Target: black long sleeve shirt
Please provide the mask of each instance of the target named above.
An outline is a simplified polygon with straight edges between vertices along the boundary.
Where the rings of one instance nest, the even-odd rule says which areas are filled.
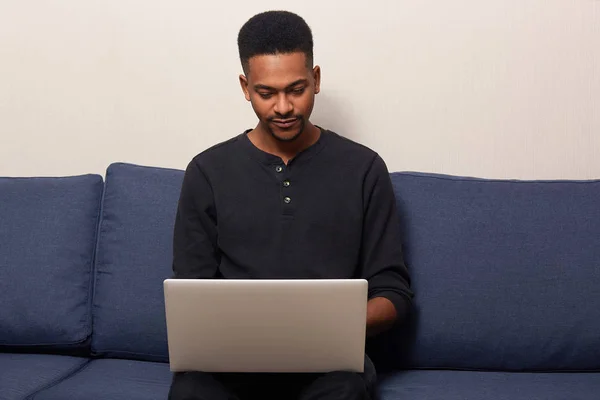
[[[323,129],[319,140],[286,164],[278,157],[261,151],[251,143],[246,132],[201,153],[190,162],[185,173],[175,222],[173,271],[176,278],[285,279],[336,279],[363,278],[368,280],[369,298],[385,297],[393,303],[399,316],[405,315],[412,297],[409,275],[403,260],[396,203],[388,171],[384,162],[373,150]]]

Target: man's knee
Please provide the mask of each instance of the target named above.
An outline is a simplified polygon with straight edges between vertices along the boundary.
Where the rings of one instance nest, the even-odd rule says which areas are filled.
[[[301,400],[323,399],[340,400],[366,400],[370,399],[365,381],[361,375],[351,372],[338,371],[325,374],[310,385]]]
[[[366,384],[363,377],[357,373],[349,372],[333,372],[331,378],[332,385],[336,385],[342,395],[341,399],[368,399]]]
[[[180,372],[174,374],[168,397],[169,400],[230,400],[232,398],[221,384],[209,374],[198,372]]]

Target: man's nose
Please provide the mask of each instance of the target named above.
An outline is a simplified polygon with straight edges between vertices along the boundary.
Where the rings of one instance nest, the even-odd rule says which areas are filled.
[[[274,110],[277,114],[284,115],[284,116],[290,114],[293,110],[293,104],[285,93],[282,93],[278,95]]]

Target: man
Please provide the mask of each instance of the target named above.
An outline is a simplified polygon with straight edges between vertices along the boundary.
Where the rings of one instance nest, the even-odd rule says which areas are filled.
[[[313,64],[313,43],[311,30],[302,18],[289,12],[266,12],[254,16],[241,28],[238,38],[239,52],[244,74],[239,77],[244,96],[251,104],[259,120],[256,127],[201,153],[192,160],[186,170],[175,223],[173,268],[176,278],[272,279],[366,278],[369,283],[369,298],[367,306],[367,335],[372,336],[388,329],[396,322],[403,320],[409,309],[412,297],[408,273],[402,258],[398,219],[394,196],[386,165],[377,154],[365,147],[312,124],[309,120],[320,85],[321,69]],[[325,374],[212,374],[195,372],[175,373],[169,397],[174,400],[189,399],[217,400],[222,399],[371,399],[376,372],[367,357],[364,373],[336,372]]]

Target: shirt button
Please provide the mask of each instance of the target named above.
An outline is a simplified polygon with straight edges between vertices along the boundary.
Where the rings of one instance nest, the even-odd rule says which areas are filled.
[[[277,173],[281,173],[283,171],[283,167],[281,166],[277,166],[275,169]]]
[[[285,180],[284,182],[283,180],[283,185],[284,187],[288,187],[290,186],[290,182],[289,180]]]
[[[291,203],[291,198],[289,197],[285,197],[284,200],[285,203],[287,204]]]

